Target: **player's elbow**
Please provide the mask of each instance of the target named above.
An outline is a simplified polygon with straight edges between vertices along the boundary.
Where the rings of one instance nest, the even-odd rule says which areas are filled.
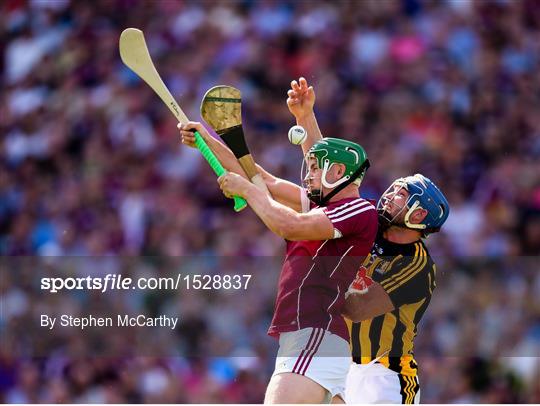
[[[363,321],[367,319],[366,318],[365,315],[358,311],[354,312],[345,312],[341,315],[355,323],[358,323]]]
[[[288,227],[286,226],[281,226],[276,229],[275,232],[278,236],[286,240],[291,241],[298,241],[303,240],[295,232]]]
[[[283,227],[277,227],[272,231],[281,238],[288,240],[289,240],[289,232]]]
[[[324,241],[334,238],[334,228],[331,222],[322,211],[314,211],[316,212],[303,213],[295,212],[294,215],[291,215],[286,223],[286,239],[293,241],[302,241],[306,240],[315,241]]]

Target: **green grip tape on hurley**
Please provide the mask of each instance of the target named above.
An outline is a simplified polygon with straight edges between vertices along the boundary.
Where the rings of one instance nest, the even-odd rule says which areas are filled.
[[[207,145],[203,139],[197,131],[195,131],[195,142],[196,146],[207,161],[218,177],[224,175],[226,171],[217,158]],[[244,209],[247,205],[246,200],[241,197],[237,196],[233,196],[234,202],[234,210],[238,212]]]

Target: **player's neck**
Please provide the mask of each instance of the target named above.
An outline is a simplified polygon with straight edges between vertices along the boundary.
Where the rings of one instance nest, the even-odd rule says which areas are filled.
[[[349,185],[346,187],[331,198],[329,202],[333,202],[348,198],[356,198],[360,197],[359,190],[357,186],[355,185]]]
[[[421,236],[420,232],[413,230],[401,227],[392,226],[383,232],[384,238],[389,241],[394,243],[401,244],[408,244],[413,243],[420,240]]]

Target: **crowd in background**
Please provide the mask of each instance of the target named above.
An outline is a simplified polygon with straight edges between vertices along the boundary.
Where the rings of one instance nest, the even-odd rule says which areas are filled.
[[[273,174],[299,183],[302,156],[299,148],[288,143],[286,133],[294,121],[285,104],[290,81],[303,75],[315,87],[317,116],[323,135],[349,139],[363,144],[372,163],[361,188],[362,196],[376,199],[395,178],[421,172],[437,183],[448,197],[452,212],[442,231],[426,240],[439,269],[438,287],[417,339],[423,402],[540,402],[540,276],[537,259],[540,247],[540,2],[533,0],[200,1],[70,0],[5,0],[0,6],[0,37],[2,85],[0,112],[0,302],[0,400],[7,402],[154,402],[260,402],[272,369],[275,343],[264,335],[274,305],[275,283],[285,243],[270,233],[249,209],[237,215],[218,189],[215,176],[197,151],[181,145],[173,116],[154,93],[120,62],[117,40],[124,27],[142,28],[158,71],[190,118],[200,121],[199,102],[207,89],[218,84],[232,85],[242,90],[244,130],[255,160]],[[198,270],[196,258],[213,258],[204,268],[209,274],[247,268],[260,277],[253,292],[242,296],[219,293],[203,310],[189,313],[191,299],[178,294],[156,303],[143,294],[135,299],[141,309],[175,307],[190,314],[189,325],[174,340],[179,349],[190,347],[189,356],[144,357],[27,355],[23,330],[51,299],[39,292],[31,275],[50,268],[64,269],[65,257],[81,258],[71,272],[91,271],[102,274],[133,268],[157,276],[161,266],[144,258],[181,258],[181,267]],[[229,357],[200,357],[208,343],[224,346]],[[42,257],[35,266],[12,262],[30,257]],[[136,265],[123,265],[123,258],[140,258]]]

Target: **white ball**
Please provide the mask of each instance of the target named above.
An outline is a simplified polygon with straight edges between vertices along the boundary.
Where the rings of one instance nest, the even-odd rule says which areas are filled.
[[[298,125],[294,125],[289,129],[288,133],[288,137],[290,142],[295,145],[300,145],[305,142],[307,137],[307,133],[306,131],[302,126]]]

